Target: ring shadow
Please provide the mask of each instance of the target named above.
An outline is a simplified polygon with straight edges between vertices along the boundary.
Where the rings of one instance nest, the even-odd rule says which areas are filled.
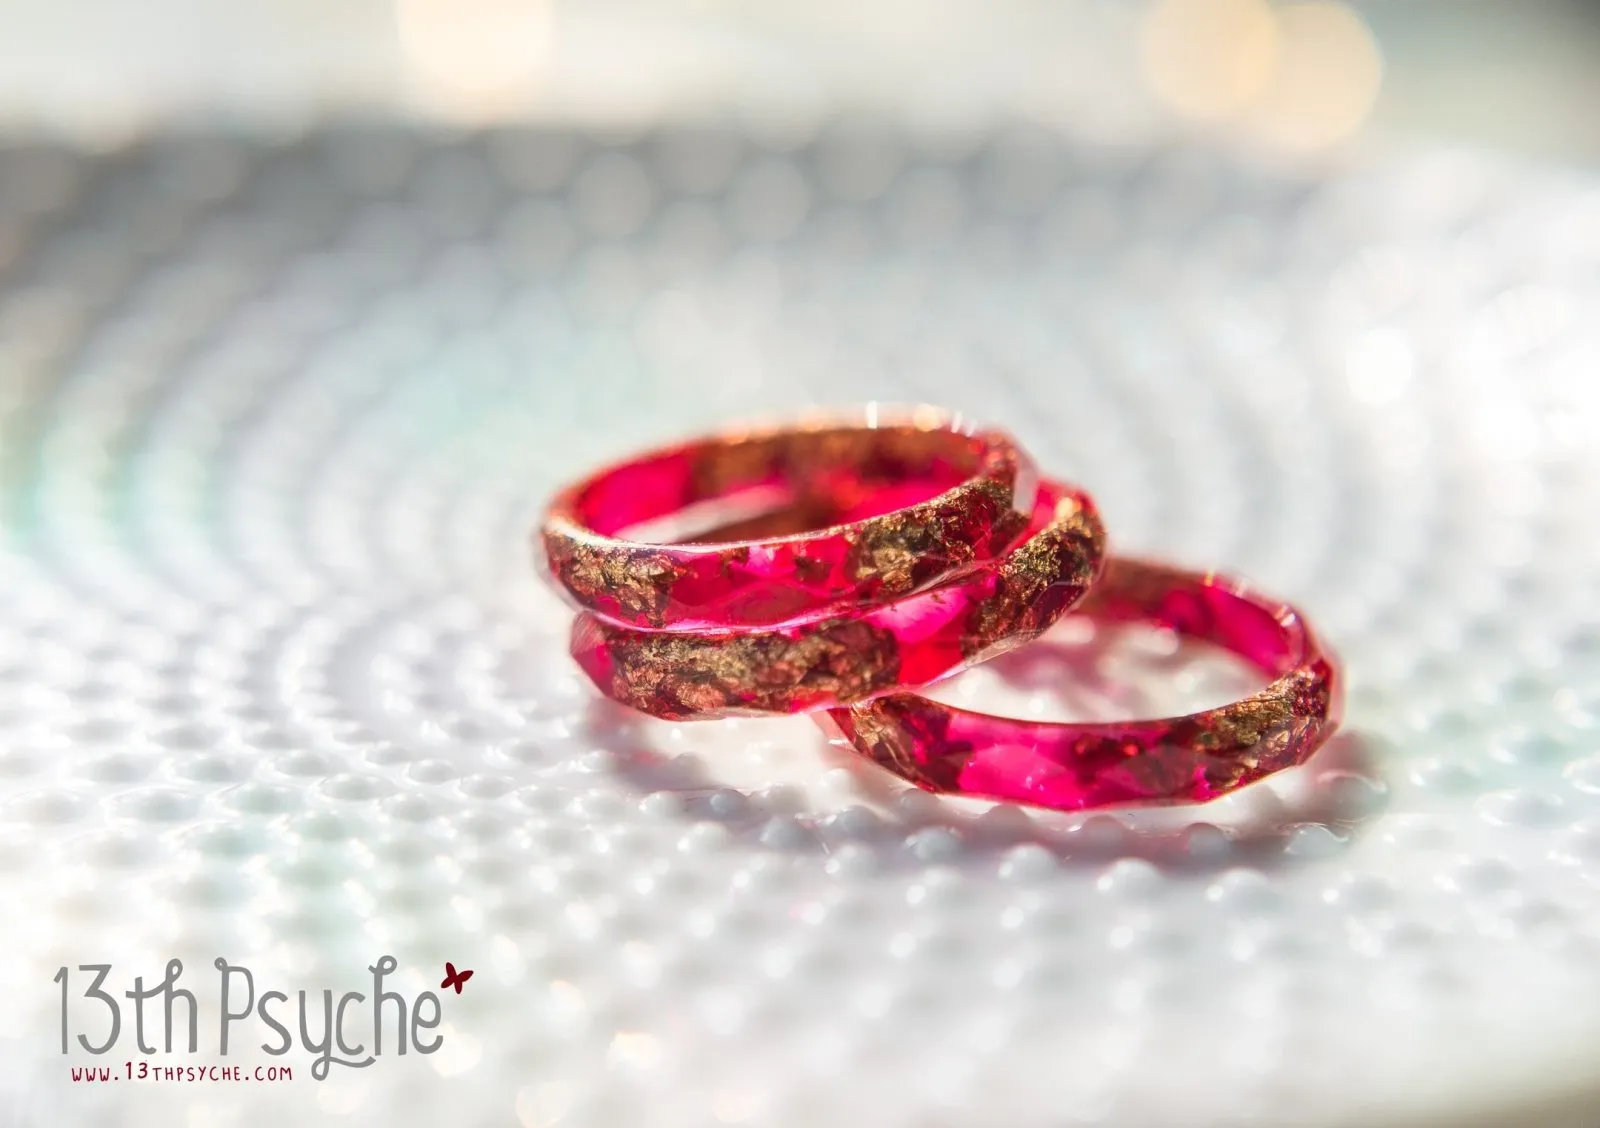
[[[1210,873],[1240,866],[1273,869],[1309,862],[1335,851],[1377,817],[1387,800],[1376,738],[1356,728],[1339,731],[1304,763],[1205,804],[1063,812],[921,791],[814,727],[816,775],[843,767],[860,799],[844,811],[813,813],[796,788],[781,786],[765,791],[740,791],[742,801],[728,804],[729,785],[716,779],[700,756],[665,753],[648,738],[652,729],[671,725],[597,697],[583,719],[587,737],[612,752],[616,777],[636,793],[676,793],[684,822],[718,821],[739,841],[766,851],[831,853],[848,845],[869,850],[880,867],[899,869],[985,863],[1019,846],[1040,846],[1064,866],[1101,866],[1117,858],[1135,857],[1175,872]],[[1012,690],[1053,693],[1077,715],[1109,706],[1132,717],[1141,714],[1130,679],[1107,671],[1124,631],[1099,630],[1064,646],[1055,633],[985,664]],[[1214,648],[1184,644],[1139,656],[1139,680],[1183,674],[1198,653],[1215,653]],[[787,819],[784,833],[768,833],[773,818]]]

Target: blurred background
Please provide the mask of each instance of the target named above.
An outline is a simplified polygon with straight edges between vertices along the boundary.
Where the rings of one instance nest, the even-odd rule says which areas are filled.
[[[1587,109],[1600,102],[1600,5],[1586,0],[1522,0],[1500,3],[1453,0],[878,0],[432,0],[151,0],[147,2],[2,0],[0,9],[0,118],[17,127],[66,131],[102,143],[155,121],[238,122],[289,129],[329,114],[395,113],[470,125],[543,118],[633,126],[663,118],[735,115],[793,126],[846,110],[919,119],[949,129],[1003,117],[1033,120],[1124,141],[1195,130],[1228,134],[1271,151],[1318,152],[1359,135],[1418,135],[1577,162],[1600,158],[1600,121]]]
[[[671,1125],[962,1124],[1378,1128],[1594,1128],[1600,1080],[1600,997],[1600,321],[1600,113],[1600,4],[1533,0],[0,0],[0,903],[13,921],[0,965],[0,1125]],[[871,399],[934,402],[1008,426],[1045,465],[1094,492],[1118,549],[1245,575],[1302,606],[1347,662],[1349,755],[1200,808],[1055,819],[892,793],[801,718],[678,727],[606,709],[567,657],[568,614],[530,572],[526,537],[545,496],[589,465],[735,420]],[[61,965],[108,960],[127,976],[222,955],[291,990],[347,983],[381,951],[401,959],[410,991],[438,983],[445,959],[479,976],[449,1011],[448,1052],[286,1086],[70,1086],[51,977]],[[1140,685],[1137,713],[1190,711],[1216,685],[1189,671]]]

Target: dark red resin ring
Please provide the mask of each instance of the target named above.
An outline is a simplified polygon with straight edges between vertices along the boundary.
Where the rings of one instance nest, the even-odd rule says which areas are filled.
[[[1233,651],[1273,678],[1268,687],[1237,703],[1183,717],[1110,723],[1037,723],[976,713],[909,694],[885,696],[817,717],[826,730],[890,771],[926,790],[1017,802],[1070,811],[1125,805],[1206,801],[1306,759],[1337,727],[1342,689],[1336,659],[1320,645],[1296,610],[1227,579],[1133,560],[1113,559],[1079,612],[1100,620],[1148,622]]]
[[[1005,433],[971,429],[947,413],[924,408],[898,420],[809,420],[779,429],[717,436],[653,452],[598,472],[558,493],[544,517],[539,536],[547,568],[574,604],[617,625],[664,631],[775,626],[908,595],[961,575],[1011,550],[1028,527],[1038,484],[1034,466]],[[698,543],[678,530],[663,543],[623,538],[643,526],[700,515],[721,527],[721,538],[739,535],[727,512],[756,507],[787,509],[793,518],[781,535]],[[835,523],[807,531],[806,512]]]
[[[664,632],[624,628],[581,613],[572,630],[571,653],[589,677],[610,698],[655,716],[674,720],[795,713],[847,704],[902,687],[923,685],[1035,638],[1083,597],[1102,568],[1105,535],[1088,496],[1057,485],[1041,485],[1026,539],[997,562],[926,591],[845,614],[779,628]]]

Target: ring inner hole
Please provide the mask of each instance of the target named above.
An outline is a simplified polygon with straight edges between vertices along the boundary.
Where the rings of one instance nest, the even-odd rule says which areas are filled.
[[[1271,679],[1267,672],[1221,646],[1146,623],[1105,621],[1074,613],[1064,618],[1038,639],[924,691],[925,697],[963,709],[1031,721],[1054,722],[1105,722],[1184,715],[1233,703],[1265,687]]]
[[[983,448],[977,438],[948,431],[921,431],[911,427],[812,432],[682,448],[620,467],[591,483],[577,498],[578,519],[598,532],[651,543],[709,543],[788,536],[857,521],[926,501],[974,476]]]

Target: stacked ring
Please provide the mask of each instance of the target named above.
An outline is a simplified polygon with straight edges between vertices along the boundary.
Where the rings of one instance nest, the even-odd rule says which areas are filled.
[[[1102,621],[1142,621],[1230,650],[1273,679],[1263,690],[1232,704],[1182,717],[1111,723],[1028,722],[969,711],[903,692],[818,715],[823,727],[857,751],[906,780],[931,791],[1022,802],[1058,810],[1083,810],[1111,806],[1208,800],[1308,758],[1338,724],[1342,686],[1335,662],[1293,607],[1262,596],[1236,581],[1134,560],[1114,559],[1078,613]]]
[[[774,626],[897,598],[956,577],[1009,551],[1027,528],[1036,492],[1036,470],[1008,436],[996,431],[973,431],[943,412],[922,411],[900,422],[815,420],[787,428],[726,434],[652,452],[599,472],[557,494],[546,514],[540,534],[547,568],[576,607],[620,626],[657,630],[688,630]],[[697,510],[755,504],[842,514],[843,523],[782,536],[711,543],[664,543],[624,539],[616,534],[654,522],[691,519]]]
[[[903,686],[924,685],[1033,639],[1080,600],[1090,588],[1103,563],[1104,534],[1092,502],[1080,491],[1054,485],[1040,488],[1027,538],[993,565],[928,590],[859,611],[775,628],[687,632],[649,631],[620,627],[584,613],[576,618],[571,637],[571,653],[598,688],[614,700],[658,717],[676,720],[802,712],[856,702]]]
[[[1075,810],[1138,804],[1206,801],[1308,758],[1338,726],[1343,681],[1336,663],[1295,609],[1222,577],[1127,559],[1105,560],[1105,536],[1092,500],[1075,488],[1038,478],[1029,457],[1003,431],[971,429],[943,411],[921,409],[900,419],[812,420],[784,428],[729,433],[658,450],[600,471],[556,495],[537,537],[547,572],[577,610],[569,651],[590,680],[610,699],[664,720],[812,712],[837,741],[907,781],[931,791]],[[1144,622],[1233,651],[1271,679],[1264,689],[1232,704],[1186,716],[1111,723],[1040,723],[988,715],[939,703],[910,692],[1030,641],[1074,609],[1095,620]]]

